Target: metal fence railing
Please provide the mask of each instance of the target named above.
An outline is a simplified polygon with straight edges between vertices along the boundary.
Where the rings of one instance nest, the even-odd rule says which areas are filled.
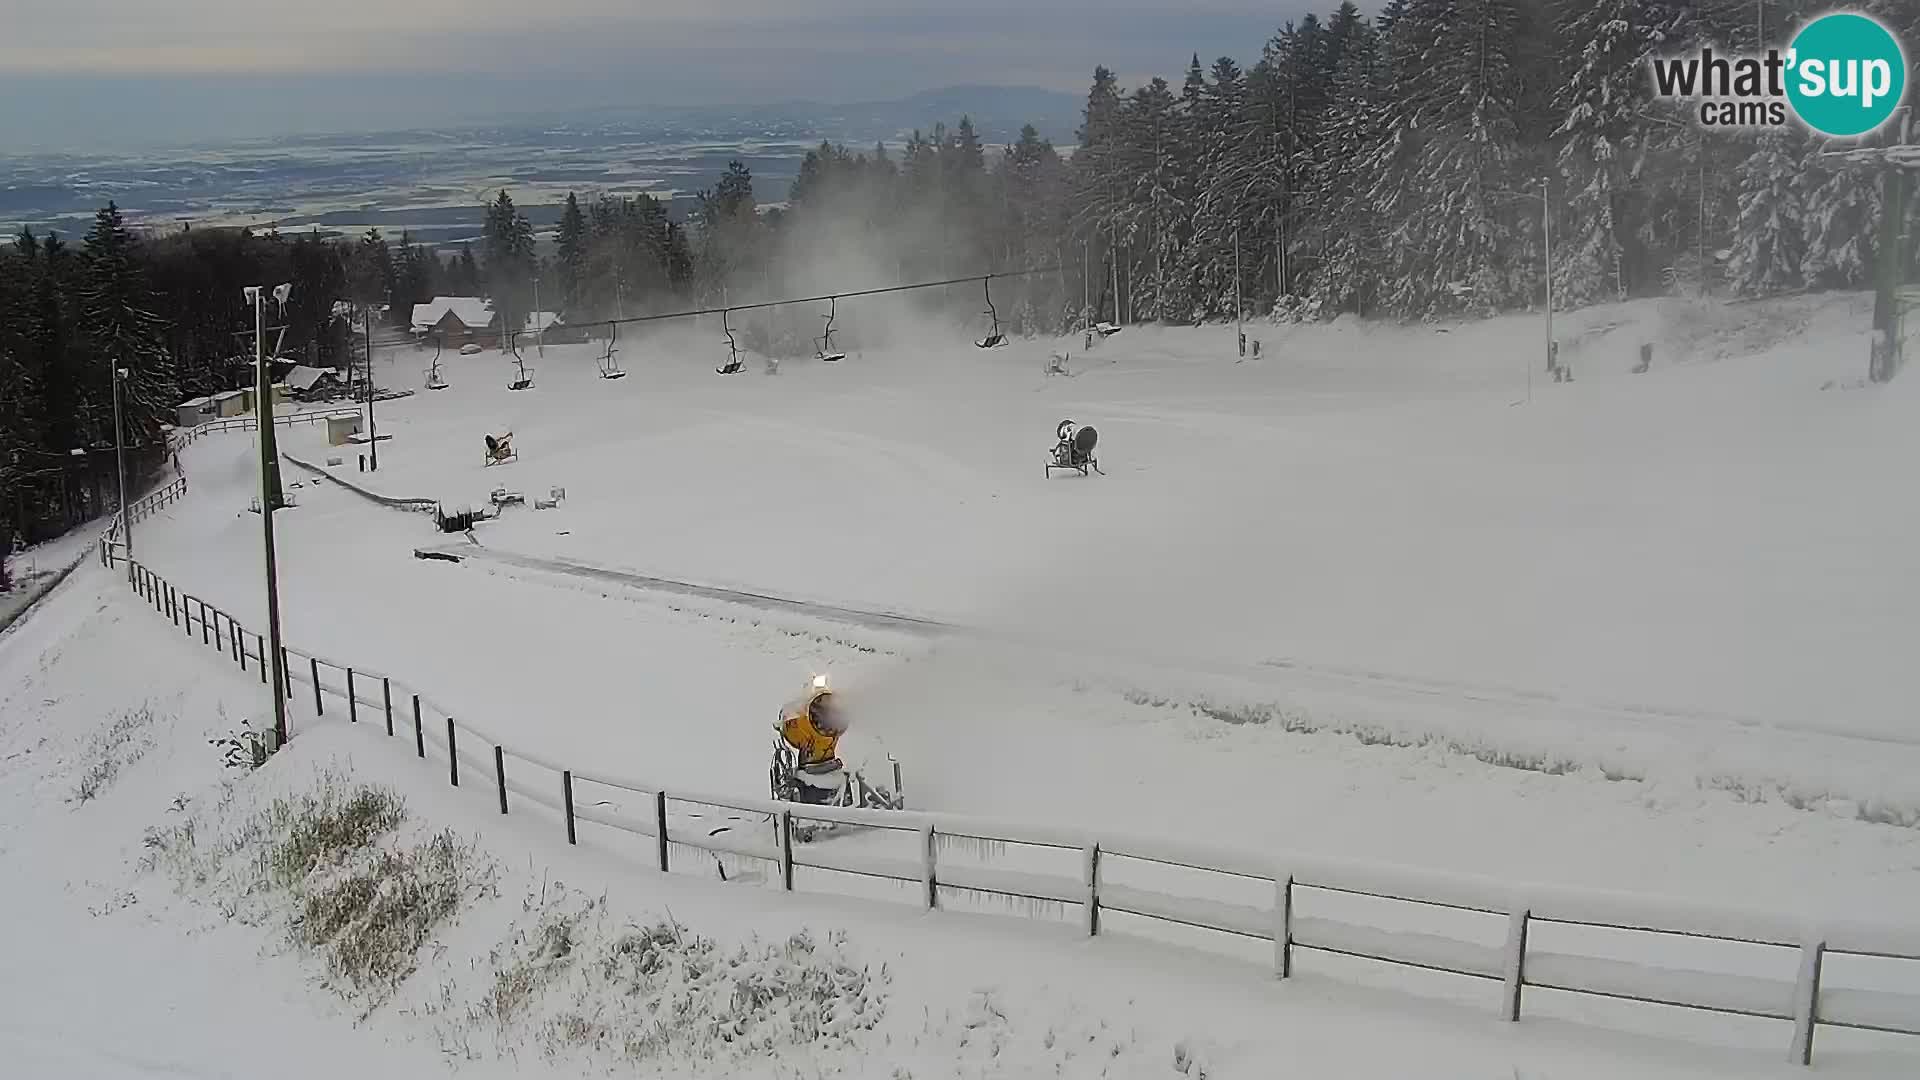
[[[1089,936],[1108,932],[1111,918],[1219,935],[1269,948],[1275,977],[1288,978],[1302,953],[1338,956],[1448,974],[1497,988],[1500,1015],[1517,1021],[1530,988],[1774,1020],[1791,1024],[1790,1060],[1809,1063],[1818,1027],[1920,1035],[1920,926],[1835,921],[1813,927],[1788,917],[1584,890],[1519,887],[1488,879],[1339,860],[1271,856],[1194,844],[928,812],[839,809],[672,789],[602,770],[582,771],[489,733],[392,676],[290,647],[284,654],[289,701],[310,699],[314,717],[376,724],[422,759],[438,760],[452,786],[487,788],[501,815],[538,806],[561,822],[571,845],[586,824],[652,839],[650,862],[669,872],[691,851],[763,862],[787,891],[802,881],[879,881],[887,898],[907,895],[928,910],[989,898],[1027,913],[1070,917]],[[136,593],[184,634],[267,680],[263,638],[217,607],[179,590],[138,561],[125,560]],[[904,842],[893,854],[795,842],[802,829],[822,824],[863,827]],[[1878,987],[1837,984],[1826,971],[1835,958],[1892,963],[1899,972]],[[1750,954],[1739,972],[1694,965],[1681,942],[1743,946]],[[184,478],[129,508],[141,516],[184,495]],[[1633,943],[1620,956],[1582,939],[1582,933],[1623,936]],[[1304,909],[1344,899],[1354,910],[1319,916]],[[104,565],[124,560],[108,534],[99,547]],[[987,848],[1015,868],[962,858]],[[714,830],[715,816],[747,826]]]

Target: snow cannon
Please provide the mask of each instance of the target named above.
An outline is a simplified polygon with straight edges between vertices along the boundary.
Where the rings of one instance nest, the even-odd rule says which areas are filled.
[[[1090,426],[1079,426],[1071,419],[1063,419],[1056,427],[1057,442],[1045,467],[1048,478],[1055,469],[1079,471],[1084,477],[1090,471],[1104,474],[1098,465],[1095,450],[1098,437],[1096,429]]]

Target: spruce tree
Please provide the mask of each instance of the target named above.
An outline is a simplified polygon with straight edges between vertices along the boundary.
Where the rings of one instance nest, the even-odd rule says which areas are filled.
[[[97,214],[84,243],[85,276],[79,304],[90,361],[81,376],[82,426],[86,437],[97,444],[114,441],[112,402],[115,367],[129,371],[121,390],[125,441],[136,444],[149,442],[171,415],[178,398],[172,358],[161,345],[166,323],[151,311],[151,296],[138,255],[138,243],[127,228],[115,203],[111,202]]]
[[[579,310],[582,273],[587,253],[587,230],[585,217],[574,193],[570,191],[567,195],[557,236],[556,268],[561,290],[560,312],[571,315]]]
[[[1747,296],[1793,290],[1802,284],[1806,242],[1803,195],[1796,182],[1798,159],[1793,137],[1784,131],[1770,129],[1757,137],[1754,150],[1740,166],[1737,239],[1728,269],[1735,288]]]

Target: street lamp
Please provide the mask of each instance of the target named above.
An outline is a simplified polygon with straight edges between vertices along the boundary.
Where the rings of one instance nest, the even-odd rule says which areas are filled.
[[[118,480],[121,527],[131,575],[133,548],[132,520],[128,504],[121,400],[123,383],[130,373],[130,369],[116,365],[113,370],[113,399],[115,426],[115,442]]]
[[[254,306],[256,326],[256,411],[260,450],[260,510],[263,527],[263,544],[267,605],[268,640],[261,661],[268,666],[273,693],[275,749],[285,745],[288,736],[286,690],[287,675],[282,642],[273,520],[278,495],[276,450],[273,428],[273,407],[270,369],[264,353],[264,294],[262,286],[248,286],[243,289],[244,298]],[[272,298],[283,309],[291,292],[291,284],[282,284],[272,289]]]

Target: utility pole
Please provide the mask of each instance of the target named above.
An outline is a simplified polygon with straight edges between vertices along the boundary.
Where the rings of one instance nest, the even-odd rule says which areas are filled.
[[[532,278],[534,297],[534,318],[536,322],[536,336],[538,355],[544,357],[544,322],[541,318],[542,313],[539,298],[539,279],[537,275]]]
[[[118,365],[117,360],[113,369],[113,399],[115,426],[115,437],[120,511],[122,532],[129,561],[129,573],[132,574],[131,561],[133,553],[133,524],[129,509],[125,462],[121,399],[122,395],[122,385],[129,373],[129,369]]]
[[[248,286],[242,292],[254,306],[256,319],[256,411],[260,440],[260,509],[263,526],[263,547],[266,588],[268,636],[262,660],[270,673],[274,710],[275,749],[285,745],[288,737],[286,691],[286,673],[282,643],[273,516],[277,504],[276,463],[271,459],[277,454],[273,434],[273,408],[271,378],[263,347],[265,298],[262,286]],[[292,286],[283,283],[272,292],[276,301],[283,306]]]
[[[367,408],[371,462],[371,470],[378,471],[377,429],[374,412],[375,406],[375,391],[373,367],[372,340],[371,304],[363,307],[363,321],[365,329],[366,384]]]

